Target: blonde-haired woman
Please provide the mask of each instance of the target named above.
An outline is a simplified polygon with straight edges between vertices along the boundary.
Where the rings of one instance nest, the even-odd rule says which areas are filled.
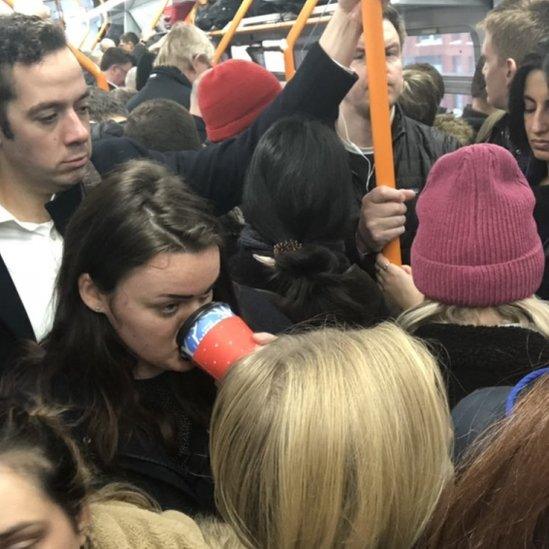
[[[549,362],[549,304],[535,297],[542,280],[544,265],[544,253],[533,216],[535,198],[511,153],[495,145],[483,144],[465,147],[438,160],[432,169],[417,206],[419,226],[412,248],[411,271],[389,264],[382,255],[377,261],[378,279],[386,295],[407,310],[398,319],[399,324],[410,332],[433,343],[438,351],[440,364],[446,372],[450,404],[454,404],[477,389],[491,386],[515,384],[525,375]]]
[[[211,438],[212,468],[216,482],[216,502],[222,515],[247,547],[266,549],[353,547],[390,549],[411,547],[421,534],[452,471],[449,454],[451,436],[446,400],[436,364],[423,345],[394,325],[384,324],[371,329],[351,331],[328,329],[297,335],[284,336],[234,366],[223,383],[213,412]]]
[[[207,35],[200,29],[187,23],[179,22],[172,28],[163,41],[153,65],[153,69],[144,87],[127,104],[130,111],[145,101],[153,99],[172,99],[189,110],[193,82],[211,66],[214,48]]]

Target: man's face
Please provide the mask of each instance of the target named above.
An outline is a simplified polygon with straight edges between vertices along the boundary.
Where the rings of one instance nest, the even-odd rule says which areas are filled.
[[[507,64],[505,59],[501,59],[493,45],[490,33],[486,31],[485,39],[482,48],[482,52],[485,57],[485,63],[483,69],[483,73],[486,82],[487,100],[489,104],[495,108],[507,110],[508,106],[508,88],[510,81]]]
[[[120,42],[119,47],[129,54],[132,54],[135,48],[134,44],[131,42]]]
[[[0,130],[0,176],[28,188],[30,192],[51,195],[77,183],[82,179],[91,153],[87,88],[79,65],[71,51],[67,48],[46,55],[41,62],[28,66],[20,64],[15,64],[11,72],[15,98],[7,104],[7,116],[14,138],[8,139]]]
[[[384,20],[383,23],[389,98],[390,106],[394,106],[403,90],[403,71],[401,46],[398,34],[395,28],[388,20]],[[345,98],[344,101],[352,106],[365,117],[369,117],[368,79],[363,38],[361,37],[355,54],[355,58],[351,64],[351,68],[358,74],[359,79],[351,89]]]
[[[125,85],[125,80],[128,73],[132,67],[132,63],[127,63],[122,65],[117,64],[113,65],[106,71],[104,71],[108,81],[116,86],[121,87]]]

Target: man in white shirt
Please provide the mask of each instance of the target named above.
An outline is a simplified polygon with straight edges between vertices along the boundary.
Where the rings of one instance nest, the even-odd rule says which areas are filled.
[[[27,17],[15,15],[0,21],[0,359],[0,367],[13,349],[14,341],[21,338],[40,339],[47,334],[51,325],[53,288],[62,253],[62,233],[66,221],[80,199],[80,188],[77,184],[83,177],[91,154],[86,86],[78,63],[66,44],[63,31],[50,23],[36,19],[31,26]]]

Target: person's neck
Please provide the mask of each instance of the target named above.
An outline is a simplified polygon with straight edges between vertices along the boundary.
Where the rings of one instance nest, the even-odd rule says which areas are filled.
[[[472,98],[471,106],[473,110],[483,113],[489,116],[498,110],[490,105],[485,99],[479,98]]]
[[[340,138],[351,142],[358,147],[363,149],[372,147],[372,136],[371,123],[370,119],[353,107],[345,102],[340,103],[339,115],[336,124],[336,131]]]
[[[22,222],[42,223],[52,220],[44,205],[51,200],[51,193],[40,193],[34,192],[29,187],[17,180],[17,176],[10,176],[4,169],[0,168],[0,204],[14,216],[18,220]]]
[[[133,375],[134,379],[139,380],[143,380],[155,378],[161,374],[165,371],[142,360],[139,360],[135,366],[133,371]]]
[[[336,131],[340,138],[349,141],[361,149],[372,148],[373,144],[371,122],[370,118],[362,112],[345,102],[340,103],[339,116],[336,122]],[[390,119],[392,124],[395,113],[394,105],[390,110]]]

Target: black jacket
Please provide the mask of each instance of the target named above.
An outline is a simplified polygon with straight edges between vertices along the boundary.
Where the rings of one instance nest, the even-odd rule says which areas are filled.
[[[143,88],[133,97],[128,101],[127,107],[130,112],[145,101],[153,99],[170,99],[180,104],[187,109],[189,109],[190,103],[190,97],[192,89],[192,84],[182,72],[175,67],[169,66],[162,66],[154,68]]]
[[[441,132],[405,116],[400,106],[396,104],[392,126],[393,146],[396,182],[397,189],[412,189],[420,192],[424,187],[429,171],[438,158],[457,149],[460,145],[456,139]],[[362,156],[354,153],[349,153],[350,165],[352,171],[356,197],[359,204],[363,196],[376,186],[375,172],[368,183],[368,164]],[[404,262],[409,263],[409,250],[417,228],[417,218],[415,212],[415,201],[406,203],[408,208],[405,234],[401,238],[401,244]]]
[[[132,140],[121,138],[107,138],[94,143],[92,160],[101,176],[130,158],[149,157],[168,165],[174,172],[180,174],[201,195],[211,200],[219,213],[225,213],[240,203],[245,172],[256,145],[262,134],[277,120],[285,116],[301,113],[334,123],[337,116],[339,104],[356,80],[356,76],[350,74],[331,60],[319,46],[315,44],[292,80],[275,100],[248,129],[238,137],[199,151],[187,151],[165,154],[148,151]],[[35,339],[30,322],[7,269],[0,257],[0,373],[8,357],[13,354],[19,340],[26,339]],[[61,235],[69,219],[82,199],[82,187],[76,187],[60,194],[47,207]]]
[[[149,151],[130,139],[105,139],[94,143],[92,162],[102,176],[129,159],[147,157],[165,164],[178,174],[200,195],[212,201],[219,215],[226,213],[240,204],[246,170],[256,145],[263,134],[272,124],[283,117],[299,114],[322,120],[333,126],[338,115],[339,104],[355,82],[356,76],[343,69],[329,58],[317,43],[310,50],[293,79],[286,85],[284,89],[245,132],[236,137],[197,151],[184,151],[172,153],[160,153]]]
[[[549,362],[549,343],[541,333],[520,327],[510,326],[494,327],[431,323],[419,327],[413,334],[430,343],[446,378],[450,404],[451,408],[463,398],[478,389],[485,387],[516,384],[520,379],[531,371],[541,367]]]

